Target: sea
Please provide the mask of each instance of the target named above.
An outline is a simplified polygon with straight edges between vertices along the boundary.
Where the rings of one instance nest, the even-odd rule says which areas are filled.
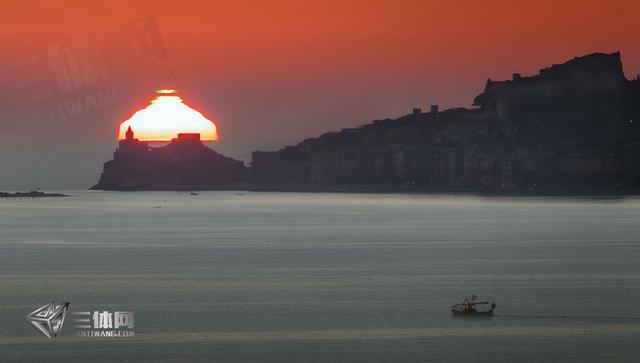
[[[220,192],[132,192],[68,191],[65,198],[0,199],[0,362],[135,362],[430,362],[572,362],[637,361],[640,356],[640,198],[628,197],[602,198],[447,195]],[[73,312],[134,312],[133,336],[79,337]],[[59,335],[51,340],[28,323],[24,316],[52,302],[70,303]],[[459,317],[451,315],[450,306],[472,295],[497,304],[494,317]]]

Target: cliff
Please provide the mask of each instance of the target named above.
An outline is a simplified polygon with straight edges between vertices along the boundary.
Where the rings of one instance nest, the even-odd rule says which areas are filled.
[[[199,135],[182,134],[166,146],[154,148],[149,146],[148,143],[139,141],[131,134],[128,139],[120,141],[118,149],[114,153],[112,160],[105,162],[103,172],[97,184],[90,189],[103,190],[181,190],[204,189],[224,189],[235,183],[241,182],[246,176],[246,168],[242,162],[226,157],[205,146],[199,139]]]

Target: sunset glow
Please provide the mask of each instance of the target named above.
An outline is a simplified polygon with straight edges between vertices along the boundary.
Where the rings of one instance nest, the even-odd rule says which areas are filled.
[[[216,125],[212,121],[207,119],[199,112],[184,104],[181,98],[177,96],[175,90],[158,90],[158,96],[145,108],[138,111],[129,119],[125,121],[120,125],[118,138],[120,140],[125,139],[125,133],[130,126],[136,138],[142,141],[169,141],[177,137],[178,133],[199,133],[201,140],[206,141],[218,140]]]

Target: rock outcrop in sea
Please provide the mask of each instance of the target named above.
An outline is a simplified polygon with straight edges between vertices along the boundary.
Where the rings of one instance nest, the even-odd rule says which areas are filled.
[[[21,199],[26,198],[34,198],[55,197],[69,197],[70,195],[59,193],[47,193],[39,191],[32,191],[26,192],[0,192],[0,198],[17,198]]]
[[[160,147],[150,147],[147,142],[140,141],[135,138],[130,128],[127,133],[127,138],[120,141],[118,149],[114,153],[113,160],[107,161],[104,165],[104,169],[99,181],[92,189],[107,190],[163,190],[224,189],[243,181],[247,174],[247,170],[242,162],[222,155],[205,146],[200,139],[198,134],[180,134],[167,145]]]

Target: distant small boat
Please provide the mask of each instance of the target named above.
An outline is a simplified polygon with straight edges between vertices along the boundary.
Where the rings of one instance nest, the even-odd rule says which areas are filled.
[[[238,196],[244,196],[247,194],[240,192],[236,193]]]
[[[195,196],[200,195],[198,193],[194,192],[190,192],[190,195]]]
[[[487,301],[476,301],[477,296],[472,295],[471,299],[467,298],[460,304],[456,304],[451,306],[451,311],[453,315],[460,316],[492,316],[493,312],[496,307],[495,303],[490,303]]]

